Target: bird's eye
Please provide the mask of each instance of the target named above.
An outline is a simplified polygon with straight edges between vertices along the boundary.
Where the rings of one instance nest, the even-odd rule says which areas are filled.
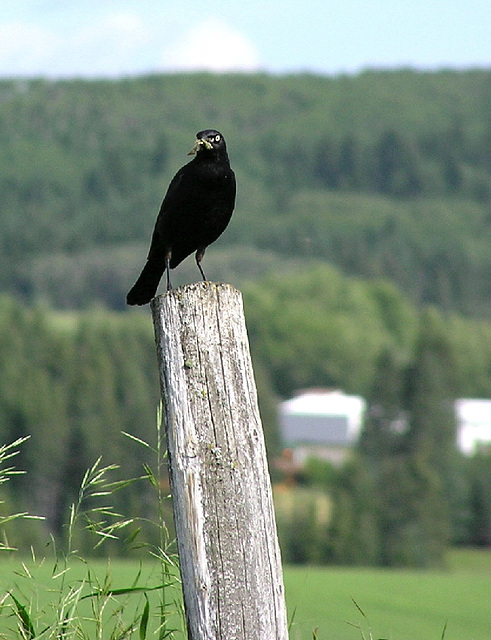
[[[216,143],[220,142],[221,137],[218,133],[215,137],[215,142],[218,142]]]

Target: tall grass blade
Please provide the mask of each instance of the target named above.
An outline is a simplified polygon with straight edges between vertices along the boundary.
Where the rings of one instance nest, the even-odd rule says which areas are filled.
[[[293,626],[297,611],[297,606],[295,606],[291,615],[290,620],[288,626],[288,631],[290,632]]]
[[[142,615],[139,628],[139,636],[140,640],[145,640],[146,637],[149,618],[150,607],[148,598],[145,593],[145,597],[146,603]]]
[[[36,634],[30,617],[28,612],[22,603],[11,593],[10,595],[14,602],[16,607],[16,611],[24,633],[26,639],[30,640],[35,638]]]
[[[446,632],[448,621],[446,621],[443,628],[441,638],[440,640],[444,640],[444,639]]]
[[[155,451],[155,449],[145,441],[127,432],[123,431],[121,433],[125,436],[139,444],[153,451]]]
[[[95,598],[103,596],[108,596],[112,597],[115,596],[132,594],[137,593],[141,593],[146,594],[146,592],[158,590],[165,588],[174,584],[173,582],[166,584],[160,584],[155,586],[149,587],[131,587],[114,589],[102,588],[85,595],[81,597],[81,601],[88,598]]]

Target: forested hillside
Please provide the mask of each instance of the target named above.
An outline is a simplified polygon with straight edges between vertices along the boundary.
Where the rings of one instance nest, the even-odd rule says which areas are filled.
[[[330,494],[335,506],[329,530],[314,530],[301,522],[286,521],[281,531],[285,559],[413,565],[439,564],[446,541],[489,545],[491,457],[466,462],[454,456],[455,425],[448,418],[448,399],[462,396],[491,397],[491,71],[420,73],[407,70],[331,78],[314,76],[206,75],[155,76],[116,81],[0,81],[0,293],[0,430],[0,444],[31,434],[15,464],[29,472],[3,487],[4,510],[11,505],[47,515],[47,523],[17,534],[23,547],[51,532],[61,541],[68,506],[86,469],[102,454],[106,463],[121,463],[125,477],[140,474],[146,453],[122,435],[122,430],[153,443],[159,390],[149,314],[125,309],[124,298],[143,264],[158,208],[170,178],[184,162],[198,130],[214,126],[224,133],[238,181],[238,203],[229,228],[204,257],[207,276],[241,286],[269,454],[278,453],[275,402],[304,386],[333,386],[367,397],[371,411],[357,461],[338,473],[324,468],[321,490]],[[120,504],[147,518],[151,498],[134,485]],[[198,279],[194,260],[188,260],[173,275],[174,284]],[[404,416],[406,432],[395,436],[386,426]],[[304,477],[309,493],[320,477],[315,470]],[[396,522],[386,505],[407,505]],[[411,508],[419,526],[409,530],[403,525]],[[313,493],[301,498],[302,509],[311,509]],[[427,536],[429,553],[420,555],[418,543]]]
[[[159,205],[169,179],[184,162],[196,131],[211,125],[224,132],[239,183],[238,206],[229,229],[207,258],[211,278],[240,281],[281,264],[283,268],[317,258],[336,264],[346,273],[367,277],[388,277],[416,299],[474,315],[490,312],[491,252],[491,71],[421,73],[402,71],[365,73],[355,77],[330,78],[304,75],[283,77],[190,75],[148,77],[115,82],[4,81],[0,83],[0,191],[2,200],[0,270],[0,288],[30,298],[42,298],[59,307],[78,308],[99,300],[114,308],[123,308],[124,295],[146,254],[147,244]]]

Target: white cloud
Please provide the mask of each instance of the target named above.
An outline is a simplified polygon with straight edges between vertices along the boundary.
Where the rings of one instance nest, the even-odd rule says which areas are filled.
[[[203,70],[218,72],[237,71],[253,71],[258,69],[260,65],[258,53],[253,43],[239,31],[233,28],[221,20],[207,19],[190,30],[170,48],[163,53],[162,65],[166,70],[180,71]]]
[[[0,23],[0,76],[37,75],[52,77],[114,77],[146,71],[181,71],[204,70],[217,72],[238,71],[253,71],[259,68],[259,55],[253,43],[242,33],[220,19],[207,19],[188,31],[180,32],[178,23],[156,19],[152,22],[133,12],[113,12],[101,16],[97,19],[68,23],[58,19],[45,27],[25,22]],[[162,43],[171,41],[170,45],[164,50]]]

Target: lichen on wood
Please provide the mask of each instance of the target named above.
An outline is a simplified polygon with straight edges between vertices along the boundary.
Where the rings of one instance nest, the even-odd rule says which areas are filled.
[[[152,300],[152,308],[158,353],[165,426],[168,443],[172,495],[189,638],[195,640],[287,640],[287,628],[282,573],[265,448],[240,292],[229,285],[203,282],[171,291]]]

